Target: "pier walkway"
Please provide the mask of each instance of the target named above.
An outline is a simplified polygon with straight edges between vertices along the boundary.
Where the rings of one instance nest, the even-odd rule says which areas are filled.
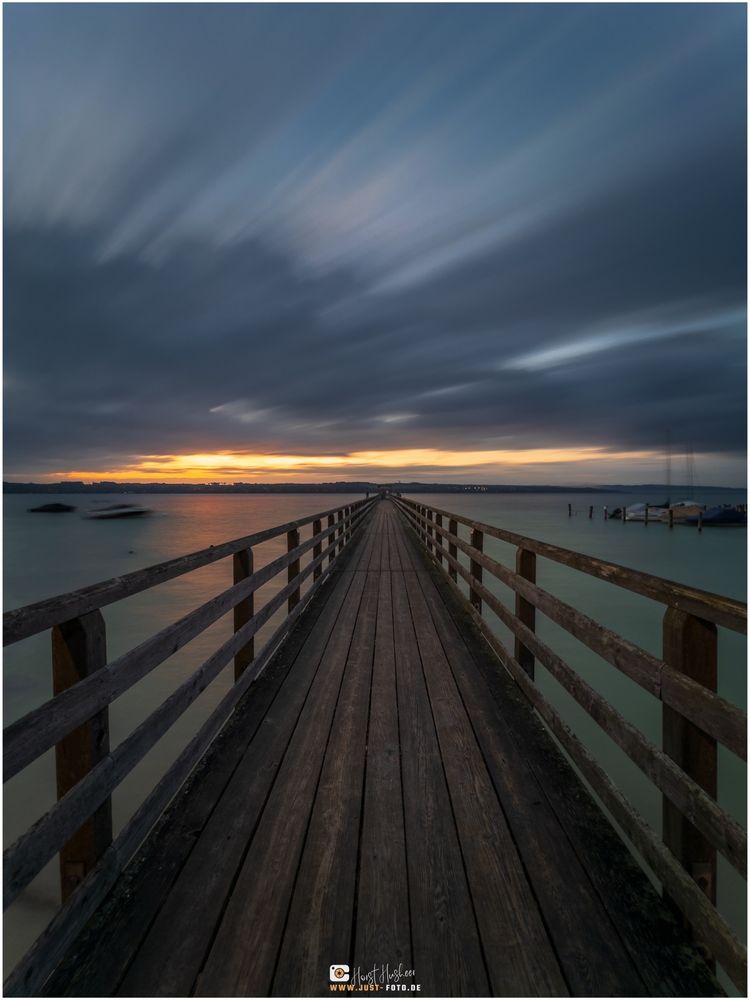
[[[241,699],[227,723],[136,854],[77,932],[57,940],[61,958],[51,976],[30,990],[48,995],[285,996],[327,995],[360,983],[330,984],[331,965],[375,973],[381,996],[383,966],[408,993],[418,984],[423,995],[620,996],[719,995],[722,991],[685,926],[661,897],[558,747],[516,681],[499,663],[468,607],[419,541],[401,500],[364,505],[362,522],[274,656]],[[22,995],[30,988],[18,977],[10,989]]]

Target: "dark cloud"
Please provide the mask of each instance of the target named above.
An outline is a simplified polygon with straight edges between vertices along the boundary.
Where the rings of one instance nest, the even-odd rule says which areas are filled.
[[[243,12],[230,25],[226,12],[145,10],[108,16],[14,11],[6,34],[10,141],[6,172],[5,280],[6,468],[9,473],[116,467],[141,456],[239,450],[320,454],[393,448],[491,449],[593,445],[619,450],[662,450],[668,437],[704,453],[739,455],[745,451],[745,151],[744,54],[735,32],[745,13],[677,7],[654,12],[635,6],[582,21],[574,12],[440,14],[407,70],[405,45],[419,38],[420,12],[388,12],[384,24],[348,8],[331,34],[330,15]],[[36,106],[42,126],[59,105],[52,67],[70,104],[67,130],[53,130],[49,151],[34,146],[35,121],[21,129],[21,109]],[[104,95],[82,103],[71,58],[80,47],[91,53],[98,39],[106,55],[90,71]],[[178,23],[178,37],[157,68],[159,45],[137,46],[148,21],[157,39]],[[119,94],[122,67],[133,52],[141,77]],[[391,62],[368,34],[395,42]],[[574,68],[557,51],[573,44],[581,64]],[[518,106],[503,111],[511,81]],[[21,42],[39,58],[21,63]]]

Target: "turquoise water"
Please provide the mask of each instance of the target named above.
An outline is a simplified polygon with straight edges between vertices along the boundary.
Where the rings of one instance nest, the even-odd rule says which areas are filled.
[[[140,520],[92,521],[81,518],[81,509],[118,497],[7,495],[4,506],[4,608],[16,607],[162,561],[175,556],[362,498],[357,495],[155,495],[136,498],[155,510],[155,516]],[[603,520],[602,509],[642,500],[659,503],[664,496],[596,494],[422,494],[414,499],[605,559],[744,600],[746,595],[746,531],[742,529],[696,529]],[[231,560],[226,560],[104,609],[110,660],[231,584]],[[661,607],[650,601],[542,559],[538,561],[538,583],[655,654],[661,653]],[[661,705],[562,630],[537,615],[539,634],[627,717],[658,744],[661,737]],[[225,618],[167,661],[115,703],[111,710],[111,744],[116,745],[230,634],[230,620]],[[645,778],[542,668],[537,667],[537,682],[650,823],[660,827],[660,797]],[[231,684],[231,667],[210,686],[114,794],[115,828],[120,828]],[[52,696],[48,633],[7,648],[4,661],[5,725]],[[55,863],[48,866],[6,914],[6,967],[12,966],[59,906]],[[54,802],[54,766],[50,753],[5,786],[5,843],[9,843]],[[720,692],[736,703],[746,706],[746,657],[744,637],[720,631]],[[744,823],[746,814],[745,768],[731,753],[721,753],[718,800]],[[745,934],[745,886],[721,864],[718,905],[741,934]],[[31,515],[26,508],[56,499],[79,505],[79,512],[62,515]],[[285,551],[285,537],[258,546],[255,566],[261,566]],[[514,548],[487,537],[485,550],[509,566],[514,566]],[[696,499],[712,503],[745,501],[740,492],[702,497],[696,489]],[[266,586],[256,598],[257,608],[284,584],[277,580]],[[276,624],[272,620],[256,642],[257,649]],[[497,594],[511,600],[506,588],[494,583]],[[495,620],[498,634],[508,642],[508,632]],[[588,504],[594,504],[594,519],[588,520]]]

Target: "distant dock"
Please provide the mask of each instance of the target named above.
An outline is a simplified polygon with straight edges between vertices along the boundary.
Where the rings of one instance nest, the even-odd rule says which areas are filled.
[[[340,977],[368,973],[381,996],[394,981],[427,995],[715,996],[723,993],[714,974],[718,962],[742,993],[746,987],[746,951],[715,906],[717,851],[746,878],[746,832],[716,801],[718,744],[746,760],[746,714],[717,693],[717,628],[746,633],[747,605],[561,548],[402,497],[383,494],[303,518],[5,614],[5,645],[50,630],[55,697],[5,729],[5,781],[55,747],[59,801],[5,852],[5,906],[11,904],[50,860],[60,855],[62,908],[6,981],[5,995],[205,996],[330,995]],[[103,608],[219,560],[228,562],[227,589],[125,654],[108,660]],[[663,654],[654,657],[536,584],[539,560],[548,560],[608,583],[615,601],[623,589],[649,598],[664,607]],[[664,803],[664,838],[649,825],[544,696],[533,678],[540,663],[653,783]],[[233,669],[235,682],[124,828],[113,837],[110,795],[222,669]],[[117,746],[110,748],[108,705],[223,616],[233,615],[233,635]],[[538,636],[537,614],[551,619],[663,704],[663,741],[657,747]],[[286,554],[255,570],[253,547],[286,536]],[[490,536],[516,547],[515,570],[507,568],[484,551]],[[283,586],[262,608],[254,604],[258,588],[280,575]],[[261,650],[253,638],[275,613],[287,614]],[[489,611],[512,631],[514,648],[505,648],[488,622]],[[627,848],[623,833],[664,888],[660,894]],[[512,606],[502,603],[489,585],[494,578],[514,591]]]

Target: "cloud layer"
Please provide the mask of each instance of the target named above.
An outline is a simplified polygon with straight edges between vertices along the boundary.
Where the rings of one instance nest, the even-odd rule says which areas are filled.
[[[745,9],[737,5],[385,6],[19,5],[6,10],[5,275],[6,470],[11,476],[121,469],[153,456],[229,453],[325,456],[414,449],[446,453],[600,448],[625,480],[643,469],[623,457],[690,445],[717,477],[738,481],[745,447]],[[481,467],[482,479],[519,479],[515,466]],[[605,478],[589,466],[567,478]]]

